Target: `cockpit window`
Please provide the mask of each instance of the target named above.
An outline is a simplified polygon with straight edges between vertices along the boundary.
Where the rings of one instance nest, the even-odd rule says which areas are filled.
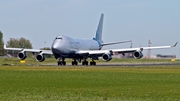
[[[62,37],[56,37],[56,39],[62,39]]]

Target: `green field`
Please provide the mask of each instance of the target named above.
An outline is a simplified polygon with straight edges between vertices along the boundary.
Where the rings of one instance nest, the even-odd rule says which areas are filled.
[[[35,101],[33,100],[40,101],[48,101],[52,100],[67,101],[180,101],[180,66],[163,66],[155,67],[157,66],[141,67],[95,67],[91,66],[87,67],[81,67],[83,66],[77,67],[67,66],[63,67],[53,66],[0,66],[0,101]]]

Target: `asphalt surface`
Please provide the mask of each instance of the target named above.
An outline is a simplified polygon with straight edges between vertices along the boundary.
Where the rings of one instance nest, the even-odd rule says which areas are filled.
[[[97,66],[180,66],[180,63],[131,63],[129,64],[97,64]]]
[[[96,64],[97,68],[99,66],[138,66],[136,67],[143,66],[180,66],[180,63],[98,63]],[[41,65],[44,66],[58,66],[55,64],[48,64],[46,65]],[[87,65],[83,65],[80,63],[77,65],[75,66],[85,66]],[[67,64],[66,66],[73,66],[71,64]],[[90,66],[89,64],[88,66]]]

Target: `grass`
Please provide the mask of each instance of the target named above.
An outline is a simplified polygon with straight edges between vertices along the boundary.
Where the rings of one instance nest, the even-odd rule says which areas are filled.
[[[42,101],[57,100],[62,101],[60,100],[67,101],[121,101],[119,100],[126,101],[178,101],[180,98],[180,70],[179,66],[165,66],[153,67],[155,66],[149,67],[104,67],[106,68],[100,67],[67,67],[69,66],[64,67],[52,66],[51,67],[45,66],[0,66],[0,100],[5,101],[9,100],[12,101],[16,100],[21,101],[27,100],[28,101],[35,100]]]

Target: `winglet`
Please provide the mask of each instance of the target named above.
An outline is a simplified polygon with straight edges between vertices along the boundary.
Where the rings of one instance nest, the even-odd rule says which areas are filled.
[[[177,41],[172,47],[177,47],[175,46],[179,43]]]

